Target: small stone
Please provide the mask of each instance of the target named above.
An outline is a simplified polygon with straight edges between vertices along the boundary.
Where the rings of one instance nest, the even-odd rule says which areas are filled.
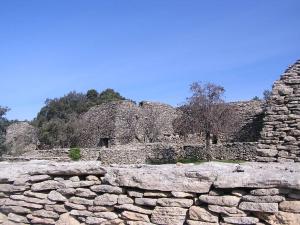
[[[86,177],[86,180],[91,181],[99,181],[101,180],[97,177],[92,175],[90,175]]]
[[[31,182],[39,182],[47,180],[49,180],[52,178],[48,175],[33,175],[35,176],[30,176],[29,179]]]
[[[94,217],[87,217],[87,220],[86,218],[85,224],[92,225],[97,225],[102,224],[107,221],[106,219]]]
[[[275,188],[270,188],[272,189],[258,189],[250,191],[251,196],[252,195],[259,196],[279,195],[280,194],[280,190]]]
[[[135,200],[135,204],[143,206],[156,206],[157,204],[157,199],[147,198],[136,198]]]
[[[71,197],[69,200],[69,202],[76,204],[82,205],[86,205],[91,206],[93,205],[93,200],[84,199],[84,198],[75,197]]]
[[[80,182],[80,178],[78,176],[74,176],[68,179],[71,181],[74,182]]]
[[[123,189],[122,188],[109,185],[96,185],[91,187],[91,190],[95,192],[115,194],[121,194],[123,193]]]
[[[86,210],[86,206],[85,205],[70,203],[72,202],[66,202],[65,205],[70,208],[77,210]]]
[[[247,195],[247,192],[243,190],[235,190],[231,192],[231,194],[238,197],[243,197],[241,196]]]
[[[168,224],[169,225],[183,225],[185,221],[186,217],[187,209],[180,208],[176,207],[156,207],[151,216],[151,222],[155,224],[164,225]]]
[[[205,209],[200,207],[194,206],[192,206],[189,210],[189,218],[192,220],[202,221],[206,222],[217,223],[219,221],[217,216],[216,216],[209,212]]]
[[[63,195],[56,191],[51,191],[48,195],[48,199],[52,201],[59,202],[63,202],[67,201],[67,198],[63,196]]]
[[[92,198],[97,196],[97,194],[88,189],[83,188],[79,188],[77,189],[76,190],[75,195],[81,197]]]
[[[259,221],[259,219],[252,217],[225,217],[223,218],[226,223],[242,225],[253,225],[258,223]]]
[[[76,220],[76,219],[69,215],[71,214],[68,213],[64,213],[66,214],[61,215],[58,221],[57,221],[56,225],[80,225],[80,222]]]
[[[28,219],[26,217],[18,215],[13,213],[9,213],[8,216],[8,220],[19,223],[29,223]]]
[[[124,205],[116,206],[114,207],[121,210],[125,210],[139,213],[144,214],[150,215],[152,214],[152,210],[147,209],[137,206],[130,204],[126,204]]]
[[[183,199],[175,198],[177,199],[167,198],[160,198],[162,199],[158,199],[157,204],[164,207],[175,207],[188,208],[192,206],[193,204],[193,200],[187,199]]]
[[[247,202],[243,202],[239,205],[239,209],[247,211],[259,212],[263,212],[274,213],[278,212],[278,204],[276,203],[259,203]]]
[[[131,191],[127,191],[127,192],[130,197],[141,198],[142,198],[144,194],[142,193],[144,192]]]
[[[92,212],[110,212],[114,211],[114,208],[112,207],[96,206],[89,206],[88,210]]]
[[[112,206],[117,204],[118,200],[118,195],[108,194],[104,194],[95,198],[94,203],[97,206]]]
[[[0,210],[1,212],[5,212],[7,214],[12,213],[24,215],[32,213],[31,212],[31,210],[27,208],[20,206],[4,206],[6,205],[2,206],[1,205]]]
[[[119,195],[118,200],[118,204],[122,205],[123,204],[133,204],[134,202],[134,200],[125,195]]]
[[[22,192],[26,190],[27,188],[24,186],[16,186],[9,184],[0,184],[0,192],[8,193],[17,192]]]
[[[46,199],[48,195],[46,194],[35,192],[29,191],[25,191],[24,194],[25,196],[37,198],[42,199]]]
[[[285,201],[281,203],[280,203],[279,207],[281,211],[295,213],[300,213],[300,201]]]
[[[144,222],[150,222],[150,220],[148,216],[143,214],[133,212],[125,211],[121,213],[121,218],[125,220],[141,221]]]
[[[40,225],[42,224],[49,225],[54,225],[56,224],[54,220],[49,218],[42,218],[36,217],[30,214],[26,216],[28,217],[26,218],[30,219],[30,224],[36,224]]]
[[[40,183],[36,183],[31,186],[31,190],[34,191],[41,191],[50,190],[54,190],[62,188],[66,187],[65,186],[64,184],[57,181],[51,180],[47,181],[45,181]]]
[[[118,218],[118,215],[116,213],[112,212],[96,212],[95,211],[94,216],[97,217],[109,220],[113,220]]]
[[[179,192],[171,192],[172,196],[178,198],[193,198],[197,196],[193,193]]]
[[[144,195],[144,197],[152,197],[165,198],[170,196],[170,194],[162,192],[145,192]]]
[[[38,217],[47,218],[58,219],[59,217],[60,216],[56,213],[51,211],[43,210],[37,210],[39,211],[34,211],[32,214],[33,216]]]
[[[79,217],[80,216],[86,217],[94,215],[93,214],[93,213],[86,210],[71,210],[70,215],[77,216]]]
[[[240,200],[241,199],[235,196],[217,196],[201,195],[199,198],[200,201],[210,204],[215,205],[224,206],[228,206],[233,207],[238,206]]]
[[[263,203],[277,203],[281,202],[285,200],[285,197],[275,195],[271,196],[259,196],[245,195],[247,196],[243,196],[242,199],[244,201],[250,202]]]
[[[49,211],[53,211],[59,213],[66,213],[67,211],[64,205],[45,205],[45,210]]]
[[[213,205],[209,205],[208,208],[210,211],[220,214],[221,214],[232,217],[237,216],[246,216],[245,212],[244,212],[240,210],[235,207],[228,207]]]

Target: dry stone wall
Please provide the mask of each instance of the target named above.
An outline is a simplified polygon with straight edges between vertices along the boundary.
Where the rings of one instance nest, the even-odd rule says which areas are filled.
[[[295,63],[295,64],[288,68],[278,81],[275,82],[273,88],[271,97],[268,103],[262,134],[262,139],[260,140],[259,151],[258,150],[259,155],[258,160],[267,162],[272,161],[288,161],[292,162],[296,161],[300,161],[300,60]]]
[[[277,224],[300,225],[300,167],[299,163],[289,164],[262,164],[258,163],[234,164],[208,163],[198,166],[190,165],[132,166],[102,167],[99,162],[58,163],[40,162],[33,162],[29,163],[0,163],[0,224],[53,224],[64,225],[68,224],[137,225],[205,225],[254,224],[258,225],[267,224]]]

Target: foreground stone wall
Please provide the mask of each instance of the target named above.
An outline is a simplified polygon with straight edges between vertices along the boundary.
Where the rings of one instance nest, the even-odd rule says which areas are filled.
[[[268,103],[267,110],[262,133],[262,138],[260,141],[259,157],[258,158],[259,161],[292,161],[290,162],[300,161],[300,94],[300,60],[295,63],[295,64],[288,68],[278,81],[275,82],[273,87],[272,94]]]
[[[173,166],[169,165],[159,166],[144,166],[102,167],[100,163],[95,162],[77,163],[59,163],[39,162],[35,161],[27,163],[0,163],[0,224],[76,224],[137,225],[178,225],[257,224],[283,224],[298,225],[300,221],[300,164],[269,164],[249,163],[240,165],[235,164],[208,163],[198,166],[189,165]]]

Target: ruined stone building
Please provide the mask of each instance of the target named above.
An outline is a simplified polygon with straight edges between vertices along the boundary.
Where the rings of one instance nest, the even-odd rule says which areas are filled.
[[[80,129],[80,138],[79,142],[80,147],[100,147],[120,144],[137,143],[143,143],[165,141],[173,136],[173,121],[177,115],[176,109],[166,104],[149,102],[142,102],[138,105],[130,101],[120,101],[101,105],[91,108],[87,113],[83,114],[79,122],[82,125]]]
[[[274,83],[271,97],[268,103],[262,134],[259,147],[259,154],[258,161],[300,161],[300,59],[295,64],[289,67],[284,73],[279,80]]]

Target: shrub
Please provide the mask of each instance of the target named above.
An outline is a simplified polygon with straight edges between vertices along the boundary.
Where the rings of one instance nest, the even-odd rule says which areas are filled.
[[[76,161],[80,160],[81,156],[81,152],[79,148],[71,148],[69,152],[69,156],[72,160]]]

